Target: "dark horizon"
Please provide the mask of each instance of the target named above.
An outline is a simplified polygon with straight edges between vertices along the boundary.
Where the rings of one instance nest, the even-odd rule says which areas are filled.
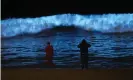
[[[86,15],[87,14],[106,14],[110,13],[115,14],[132,13],[133,13],[133,9],[132,9],[131,5],[127,6],[126,7],[121,4],[122,5],[116,5],[116,3],[112,5],[104,4],[103,6],[103,3],[98,5],[97,6],[90,3],[89,4],[85,4],[85,1],[83,4],[79,4],[72,2],[71,3],[67,2],[61,3],[57,2],[52,4],[52,2],[51,1],[47,2],[44,2],[40,0],[39,1],[23,0],[11,0],[13,1],[7,0],[2,0],[2,10],[1,19],[12,18],[20,18],[37,17],[46,16],[60,14],[66,14],[66,13]]]

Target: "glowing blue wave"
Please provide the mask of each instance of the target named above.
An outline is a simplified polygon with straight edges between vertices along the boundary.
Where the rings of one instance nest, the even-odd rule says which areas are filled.
[[[133,31],[133,14],[129,14],[131,13],[127,14],[112,14],[94,15],[88,15],[70,14],[64,14],[49,16],[42,17],[36,18],[24,18],[26,19],[21,18],[17,19],[13,18],[13,19],[2,20],[1,23],[2,30],[1,35],[3,37],[8,37],[15,36],[19,34],[28,33],[36,33],[40,32],[45,29],[50,28],[52,28],[56,26],[62,26],[60,25],[69,26],[74,25],[74,26],[82,28],[86,30],[91,30],[103,32],[107,33],[110,32],[124,32]]]

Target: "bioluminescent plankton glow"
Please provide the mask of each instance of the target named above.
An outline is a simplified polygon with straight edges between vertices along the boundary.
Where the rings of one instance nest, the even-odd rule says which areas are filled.
[[[2,34],[1,32],[2,37],[10,37],[15,36],[19,34],[28,33],[37,33],[48,28],[52,28],[56,26],[69,26],[74,25],[76,27],[82,28],[86,30],[98,31],[106,33],[111,32],[128,32],[128,31],[132,32],[133,30],[133,14],[129,14],[131,13],[127,14],[112,14],[94,15],[88,15],[70,14],[63,14],[50,16],[46,16],[35,18],[24,18],[26,19],[21,18],[15,19],[15,18],[3,20],[1,22],[2,30]]]

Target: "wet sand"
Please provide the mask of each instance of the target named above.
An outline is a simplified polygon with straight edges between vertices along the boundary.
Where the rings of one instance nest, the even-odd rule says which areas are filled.
[[[1,76],[2,80],[133,80],[133,69],[90,69],[86,70],[74,69],[43,69],[27,68],[15,69],[3,68],[5,69],[1,69]]]

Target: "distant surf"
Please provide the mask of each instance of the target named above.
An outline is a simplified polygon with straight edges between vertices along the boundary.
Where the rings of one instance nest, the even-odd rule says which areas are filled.
[[[94,15],[88,15],[70,14],[62,14],[58,15],[46,16],[35,18],[15,18],[3,20],[1,22],[1,29],[2,29],[1,33],[1,37],[12,37],[18,35],[27,33],[30,34],[34,34],[38,33],[47,29],[51,29],[57,27],[57,26],[68,27],[74,26],[78,28],[81,28],[88,31],[98,31],[104,33],[112,33],[116,32],[120,33],[127,32],[133,32],[133,14],[129,13],[130,14],[112,14]]]

